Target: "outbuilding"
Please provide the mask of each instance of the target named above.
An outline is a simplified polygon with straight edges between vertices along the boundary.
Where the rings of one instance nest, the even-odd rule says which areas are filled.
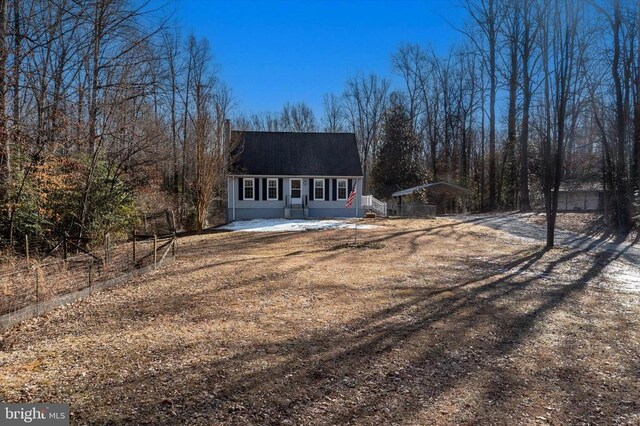
[[[471,192],[463,187],[446,182],[431,182],[394,192],[391,196],[394,200],[393,206],[389,207],[392,213],[399,216],[413,216],[432,217],[439,214],[461,213],[466,212],[466,198]]]
[[[558,192],[558,211],[571,212],[591,212],[604,210],[605,202],[605,192],[601,184],[595,183],[573,182],[564,182],[561,186]]]

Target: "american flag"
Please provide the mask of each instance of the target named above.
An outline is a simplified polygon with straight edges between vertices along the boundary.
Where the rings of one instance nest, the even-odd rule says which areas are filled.
[[[345,208],[350,208],[352,205],[354,200],[355,200],[357,192],[357,184],[354,184],[354,186],[347,200],[347,202]]]

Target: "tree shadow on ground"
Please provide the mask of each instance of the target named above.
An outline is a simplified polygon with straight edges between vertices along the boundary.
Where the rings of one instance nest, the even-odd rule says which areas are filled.
[[[539,249],[506,261],[491,275],[435,289],[421,284],[389,288],[389,293],[403,291],[392,305],[340,326],[293,339],[250,344],[230,356],[170,371],[172,377],[190,376],[194,378],[188,387],[177,389],[165,385],[160,391],[170,396],[170,405],[140,404],[137,413],[124,421],[143,418],[157,423],[217,423],[292,424],[413,423],[425,411],[444,420],[470,422],[488,419],[495,422],[526,421],[526,417],[495,404],[526,391],[518,372],[501,368],[504,358],[517,357],[523,347],[533,344],[546,318],[561,307],[566,310],[578,303],[580,295],[605,266],[619,257],[620,253],[600,252],[590,267],[563,280],[546,279],[562,267],[576,260],[585,250],[576,250],[558,254]],[[575,407],[561,406],[565,419],[591,421],[639,409],[637,404],[626,406],[582,404]],[[461,402],[453,395],[468,384],[482,386],[481,398],[469,401],[467,407],[457,414],[445,413],[443,400]],[[541,392],[574,386],[578,383],[572,375],[587,374],[573,369],[569,374],[538,378]],[[137,383],[155,379],[141,371],[134,379],[121,383],[111,383],[102,392],[116,392]],[[421,235],[436,228],[426,230],[402,231],[374,241],[382,241],[397,237]],[[581,387],[573,393],[589,399],[593,392]],[[542,371],[546,367],[533,362],[533,369]]]

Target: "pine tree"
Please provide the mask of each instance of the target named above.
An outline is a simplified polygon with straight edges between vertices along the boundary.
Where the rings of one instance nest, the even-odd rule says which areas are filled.
[[[380,198],[390,198],[392,193],[398,190],[422,184],[426,179],[426,170],[421,159],[421,154],[420,142],[413,128],[411,119],[399,96],[392,96],[391,105],[384,115],[383,124],[382,144],[372,171],[372,187],[375,195]]]

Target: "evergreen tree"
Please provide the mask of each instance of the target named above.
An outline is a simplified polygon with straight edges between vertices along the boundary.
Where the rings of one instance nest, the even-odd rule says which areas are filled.
[[[375,195],[380,198],[390,198],[392,193],[398,190],[422,184],[426,181],[427,174],[421,158],[421,145],[412,125],[412,121],[399,95],[395,94],[391,96],[391,105],[384,115],[383,124],[382,144],[372,171],[372,187]]]

